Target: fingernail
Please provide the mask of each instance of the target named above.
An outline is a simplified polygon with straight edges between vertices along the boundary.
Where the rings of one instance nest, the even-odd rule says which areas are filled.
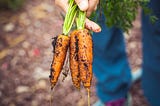
[[[84,1],[81,1],[78,5],[80,9],[80,10],[85,11],[88,9],[88,2],[86,0],[82,0]]]
[[[101,32],[101,28],[100,27],[94,30],[96,31],[94,32],[98,32],[96,33]]]

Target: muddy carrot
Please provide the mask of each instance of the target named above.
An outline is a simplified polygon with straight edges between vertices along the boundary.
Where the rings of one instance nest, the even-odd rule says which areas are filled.
[[[78,44],[78,61],[79,65],[80,79],[82,81],[83,85],[86,89],[88,93],[88,106],[90,106],[90,90],[92,78],[92,69],[93,53],[93,45],[92,38],[88,30],[86,29],[84,29],[86,14],[86,13],[82,11],[79,8],[78,11],[78,17],[76,21],[77,27],[76,34],[77,32]]]
[[[78,33],[77,37],[78,35],[78,49],[79,47],[78,53],[79,63],[80,77],[84,87],[86,88],[90,88],[91,84],[92,76],[92,68],[93,54],[92,56],[93,52],[92,48],[93,48],[92,42],[92,38],[88,30],[86,29],[81,29],[83,30],[78,30],[77,34]]]
[[[84,28],[85,23],[86,13],[80,10],[78,10],[78,17],[76,22],[77,24],[77,29],[78,45],[78,50],[79,48],[78,53],[79,63],[80,77],[84,87],[90,89],[92,78],[92,69],[93,53],[93,45],[92,38],[88,30]]]
[[[70,34],[70,68],[72,79],[73,85],[78,89],[80,89],[80,74],[79,70],[78,55],[78,39],[76,31],[77,32],[76,30],[74,31]]]
[[[61,71],[63,67],[66,56],[67,50],[68,50],[69,42],[69,37],[64,35],[60,35],[54,40],[56,40],[55,43],[56,41],[55,45],[52,46],[55,46],[54,54],[53,59],[51,66],[51,73],[50,77],[51,87],[52,88],[54,87],[57,81]]]

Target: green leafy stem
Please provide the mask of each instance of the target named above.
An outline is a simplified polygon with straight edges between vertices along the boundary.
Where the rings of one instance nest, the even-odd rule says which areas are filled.
[[[84,29],[85,27],[86,12],[80,10],[77,5],[74,1],[75,0],[69,0],[69,5],[65,18],[63,26],[63,33],[64,35],[68,35],[68,34],[70,31],[73,25],[75,19],[76,17],[76,21],[77,29]]]
[[[74,0],[70,0],[69,2],[69,6],[66,14],[63,26],[63,33],[64,35],[68,35],[68,34],[71,29],[74,22],[74,20],[76,16],[77,12],[77,6],[74,2]]]
[[[78,16],[76,20],[77,29],[84,29],[85,27],[85,22],[86,16],[86,12],[82,11],[78,8],[77,10],[78,12]]]

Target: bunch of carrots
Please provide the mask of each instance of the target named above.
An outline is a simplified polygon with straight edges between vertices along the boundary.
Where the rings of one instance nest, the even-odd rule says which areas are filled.
[[[53,56],[53,60],[51,66],[50,81],[51,85],[51,89],[53,89],[55,86],[58,80],[58,78],[63,68],[63,66],[67,57],[66,55],[69,47],[69,59],[70,65],[69,63],[72,79],[73,85],[79,90],[82,82],[84,87],[87,89],[89,96],[91,83],[92,77],[92,71],[93,51],[93,47],[92,38],[88,30],[84,28],[85,24],[86,13],[80,10],[76,4],[75,4],[74,0],[70,0],[69,3],[69,7],[67,12],[65,18],[63,26],[63,34],[59,35],[58,36],[54,38],[53,45],[54,49],[53,51],[54,55]],[[71,28],[76,19],[76,23],[77,29],[76,29],[69,34]]]

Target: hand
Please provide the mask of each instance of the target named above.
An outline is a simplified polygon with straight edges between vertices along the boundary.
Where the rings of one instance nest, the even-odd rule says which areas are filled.
[[[97,8],[97,6],[99,2],[99,0],[75,0],[75,1],[79,7],[80,9],[80,10],[88,12],[87,13],[88,18],[94,10],[95,11]]]
[[[87,12],[87,16],[90,16],[93,11],[96,10],[97,6],[99,2],[99,0],[75,0],[75,1],[79,7],[82,11],[86,11]],[[94,32],[100,32],[101,30],[100,26],[94,22],[90,20],[87,18],[86,17],[85,23],[85,27],[88,29],[93,31]],[[67,12],[68,6],[68,0],[55,0],[55,4],[62,8],[65,12]]]

